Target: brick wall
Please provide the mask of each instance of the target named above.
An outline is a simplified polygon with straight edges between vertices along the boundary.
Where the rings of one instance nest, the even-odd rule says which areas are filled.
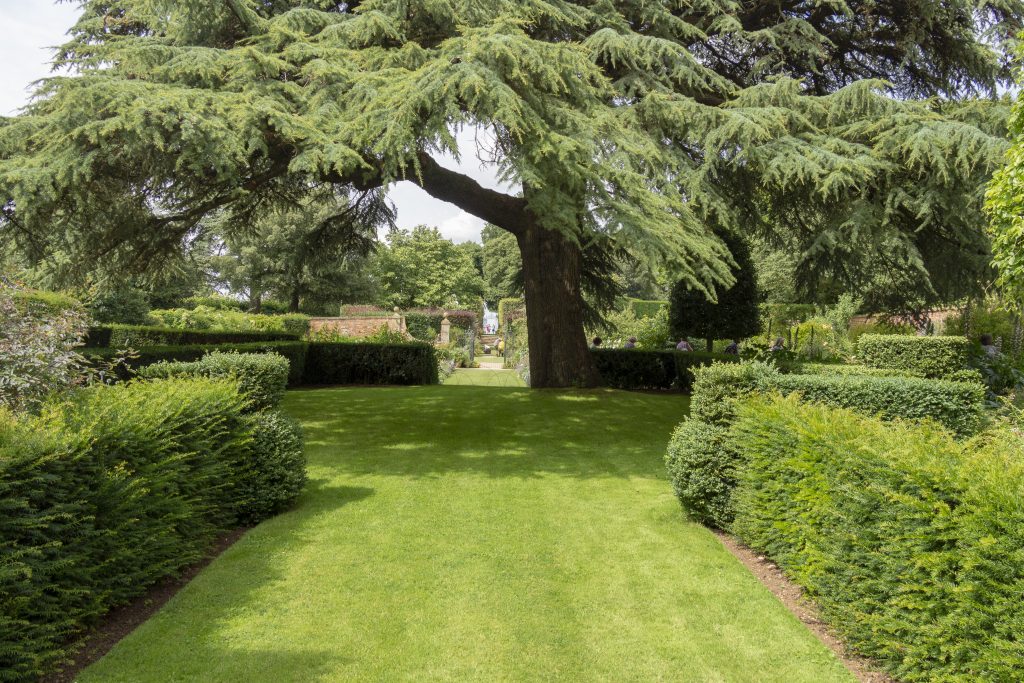
[[[310,319],[310,333],[314,334],[322,330],[336,333],[346,337],[363,338],[372,336],[385,326],[391,331],[406,333],[406,329],[404,316],[398,316],[391,314],[386,314],[379,316],[323,317]]]

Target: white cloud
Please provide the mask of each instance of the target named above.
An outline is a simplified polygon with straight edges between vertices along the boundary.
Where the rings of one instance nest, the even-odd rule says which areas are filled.
[[[67,32],[75,22],[79,12],[77,5],[65,3],[58,4],[48,1],[0,0],[0,22],[4,27],[4,41],[0,42],[0,116],[14,114],[27,103],[30,95],[29,84],[51,74],[50,64],[53,57],[53,48],[65,42]]]
[[[464,211],[460,211],[457,215],[444,221],[438,226],[441,234],[456,243],[471,241],[481,242],[481,230],[484,225],[484,221]]]

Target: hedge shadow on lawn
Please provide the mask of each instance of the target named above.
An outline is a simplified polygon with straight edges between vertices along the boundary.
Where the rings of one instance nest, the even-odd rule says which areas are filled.
[[[284,578],[284,568],[281,563],[303,555],[303,548],[321,543],[318,518],[323,513],[365,500],[376,493],[369,487],[333,485],[328,478],[312,477],[294,507],[248,531],[189,582],[185,584],[149,619],[136,628],[139,633],[157,628],[163,641],[180,643],[189,650],[191,661],[205,664],[214,661],[226,671],[244,670],[258,660],[260,668],[329,672],[351,659],[334,650],[283,652],[268,649],[264,640],[258,650],[237,649],[237,640],[220,638],[219,633],[227,631],[242,609],[256,610],[261,603],[259,593]],[[140,651],[136,652],[131,632],[107,651],[94,652],[89,665],[109,652],[114,665],[123,675],[126,661],[131,671],[137,662],[146,667],[142,651],[150,652],[151,642],[143,643]],[[189,676],[216,678],[218,672],[205,669],[194,672],[161,670],[162,675]],[[103,662],[93,671],[86,668],[81,677],[82,681],[107,680]],[[172,614],[181,611],[204,615],[194,620],[177,620]],[[186,625],[187,631],[181,632],[164,628],[165,623]],[[288,533],[280,533],[279,525],[295,525]],[[53,676],[50,681],[70,680],[65,674]],[[264,621],[273,622],[274,614],[260,614]],[[143,594],[137,602],[144,605],[151,597]],[[223,606],[217,613],[209,612],[214,604]],[[215,645],[226,640],[232,647]],[[71,670],[80,670],[83,663],[79,662]],[[140,680],[152,680],[140,672]],[[222,599],[225,594],[232,596],[228,602]],[[100,629],[112,626],[101,622]]]
[[[670,395],[625,393],[604,389],[569,392],[553,392],[465,386],[450,394],[431,387],[403,389],[386,398],[382,393],[395,390],[373,388],[336,389],[340,410],[328,416],[321,412],[310,418],[305,416],[304,404],[320,404],[324,395],[306,391],[289,394],[287,411],[303,420],[309,447],[337,446],[339,455],[329,466],[334,473],[350,475],[378,475],[424,478],[459,472],[479,473],[491,477],[531,478],[554,475],[585,479],[604,477],[639,477],[664,478],[661,458],[650,458],[652,442],[660,449],[671,434],[652,430],[642,421],[636,420],[636,403],[650,403],[662,411]],[[688,399],[676,393],[680,419],[688,412]],[[595,431],[601,432],[601,450],[594,451]],[[622,411],[622,401],[634,404]],[[651,423],[660,426],[664,421],[654,418]]]

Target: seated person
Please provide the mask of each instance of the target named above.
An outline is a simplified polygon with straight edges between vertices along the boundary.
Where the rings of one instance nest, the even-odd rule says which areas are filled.
[[[592,341],[591,349],[592,348],[596,349],[600,347],[602,343],[602,339],[599,337],[594,337]]]
[[[724,350],[725,354],[735,355],[739,355],[739,346],[738,341],[734,339]]]
[[[635,349],[637,346],[637,337],[630,337],[623,347],[626,349]]]
[[[781,336],[777,337],[774,343],[769,350],[772,352],[779,352],[785,350],[785,344],[784,340]]]
[[[687,337],[683,337],[676,346],[676,350],[681,351],[688,352],[692,352],[693,348],[689,342]]]

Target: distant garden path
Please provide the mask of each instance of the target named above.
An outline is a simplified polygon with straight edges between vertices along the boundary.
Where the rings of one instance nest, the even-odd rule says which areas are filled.
[[[311,481],[296,510],[262,524],[233,546],[150,620],[83,675],[82,681],[248,681],[776,681],[790,683],[854,680],[833,655],[702,527],[685,522],[664,474],[662,457],[670,431],[687,409],[684,397],[599,391],[583,393],[443,386],[415,388],[341,389],[292,392],[286,408],[306,425]]]

